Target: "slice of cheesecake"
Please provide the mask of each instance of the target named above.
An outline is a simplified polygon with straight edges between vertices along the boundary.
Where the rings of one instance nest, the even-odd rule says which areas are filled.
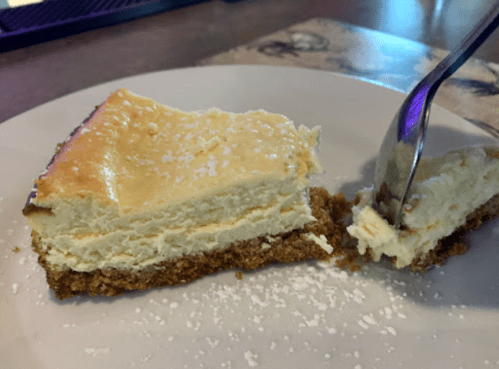
[[[311,258],[326,259],[332,250],[304,235],[315,231],[317,238],[327,230],[330,243],[336,237],[340,243],[341,236],[318,207],[313,216],[309,201],[309,175],[323,171],[315,153],[318,143],[319,128],[296,127],[286,117],[261,110],[235,114],[213,109],[203,112],[183,112],[121,89],[110,96],[61,146],[45,172],[35,182],[35,187],[23,211],[33,231],[33,247],[47,273],[47,280],[57,297],[63,298],[82,293],[116,295],[130,289],[141,289],[188,282],[207,274],[226,269],[237,268],[252,269],[277,261],[292,262]],[[323,217],[320,225],[316,219]]]
[[[467,232],[476,228],[485,221],[495,217],[499,211],[499,148],[490,146],[482,147],[476,146],[454,150],[441,157],[421,159],[403,211],[401,229],[396,230],[372,208],[372,188],[360,191],[357,201],[357,205],[353,207],[353,224],[346,229],[352,236],[358,239],[358,249],[361,254],[369,254],[374,261],[379,261],[382,255],[391,256],[396,267],[400,268],[410,265],[414,269],[423,269],[434,264],[441,264],[449,255],[462,253],[467,249],[460,238]]]

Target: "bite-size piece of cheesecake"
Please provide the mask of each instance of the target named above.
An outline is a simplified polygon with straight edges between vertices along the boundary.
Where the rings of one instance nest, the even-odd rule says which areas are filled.
[[[352,210],[353,214],[353,224],[347,227],[347,231],[358,240],[358,249],[361,254],[369,254],[374,261],[379,261],[382,255],[390,257],[398,269],[409,265],[414,269],[423,269],[435,264],[441,264],[449,255],[462,253],[467,249],[461,239],[465,233],[478,227],[484,222],[497,216],[499,209],[499,147],[491,146],[471,146],[451,151],[441,157],[423,157],[420,162],[402,212],[401,228],[397,230],[376,212],[372,207],[372,187],[361,191]]]
[[[297,128],[286,117],[261,110],[235,114],[213,109],[202,112],[183,112],[121,89],[110,96],[61,146],[44,173],[40,175],[23,211],[32,229],[34,250],[39,254],[39,261],[46,271],[49,285],[60,299],[83,293],[116,295],[128,290],[186,283],[210,273],[233,268],[254,269],[276,261],[291,262],[313,258],[327,259],[331,249],[313,241],[312,232],[318,237],[327,232],[329,242],[341,241],[341,233],[319,207],[327,195],[319,190],[313,190],[318,204],[313,215],[309,200],[309,176],[323,171],[317,157],[319,129]]]

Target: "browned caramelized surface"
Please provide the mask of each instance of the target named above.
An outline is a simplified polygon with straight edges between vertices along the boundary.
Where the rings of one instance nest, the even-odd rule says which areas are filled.
[[[290,167],[296,168],[297,179],[302,180],[310,173],[317,173],[321,170],[313,150],[316,143],[316,134],[307,135],[297,132],[292,122],[282,115],[268,113],[261,110],[237,114],[211,109],[204,112],[184,112],[158,103],[148,98],[136,95],[125,89],[120,89],[111,95],[71,137],[68,142],[58,145],[53,162],[36,182],[37,190],[34,205],[42,206],[53,197],[76,198],[91,195],[106,204],[117,204],[122,208],[140,209],[150,205],[191,197],[193,193],[202,193],[218,187],[222,183],[244,182],[267,176],[280,178],[288,175]]]

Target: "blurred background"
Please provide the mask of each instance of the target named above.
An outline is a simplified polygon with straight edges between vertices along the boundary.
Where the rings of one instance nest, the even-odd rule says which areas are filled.
[[[204,59],[313,18],[323,18],[382,32],[405,39],[444,49],[452,48],[498,0],[241,0],[237,1],[209,0],[48,0],[44,1],[14,0],[0,0],[0,122],[30,108],[77,90],[118,78],[159,70],[192,66]],[[476,53],[475,57],[499,63],[499,35],[496,31]],[[384,43],[381,34],[378,42]]]

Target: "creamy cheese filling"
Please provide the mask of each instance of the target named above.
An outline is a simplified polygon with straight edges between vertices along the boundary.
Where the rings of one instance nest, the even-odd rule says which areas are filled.
[[[47,261],[56,268],[82,271],[109,268],[141,269],[168,259],[225,247],[231,243],[267,235],[273,235],[299,228],[313,219],[308,203],[309,175],[323,171],[315,151],[318,145],[319,129],[295,128],[294,124],[282,115],[268,113],[261,110],[238,114],[224,112],[216,109],[190,113],[167,107],[123,89],[114,93],[66,143],[45,173],[38,178],[36,196],[30,200],[28,215],[30,226],[40,235],[39,248],[46,253]]]
[[[467,216],[499,192],[499,162],[496,148],[488,147],[468,147],[452,151],[440,158],[422,158],[408,196],[408,200],[403,210],[402,223],[406,226],[407,230],[396,230],[372,208],[372,187],[360,192],[361,199],[358,205],[353,208],[353,224],[346,229],[352,236],[358,239],[358,250],[363,255],[370,246],[373,258],[377,262],[383,254],[396,258],[396,267],[401,268],[410,264],[414,259],[425,256],[428,252],[436,247],[439,240],[451,234],[458,227],[464,224]]]
[[[70,268],[77,271],[91,271],[96,269],[113,268],[141,269],[171,258],[195,254],[225,247],[231,243],[250,239],[263,235],[273,235],[299,228],[313,220],[304,189],[295,188],[290,192],[289,181],[281,181],[271,186],[267,184],[265,194],[260,186],[250,187],[247,182],[242,188],[245,196],[254,200],[243,207],[233,200],[243,194],[234,188],[229,193],[219,193],[215,197],[219,206],[212,208],[212,196],[196,199],[197,201],[177,205],[173,212],[168,208],[149,214],[149,219],[143,219],[139,222],[124,222],[124,227],[113,227],[112,231],[87,234],[54,233],[41,238],[40,247],[44,250],[49,250],[47,259],[51,264],[60,268]],[[196,216],[186,217],[185,214],[193,215],[191,210],[210,208],[212,211],[200,211]],[[285,187],[289,192],[282,192]]]
[[[308,214],[308,206],[302,201],[297,201],[289,207],[285,213],[280,213],[279,207],[273,207],[266,209],[256,209],[246,216],[234,222],[224,222],[193,228],[162,229],[156,233],[142,234],[136,229],[118,230],[102,235],[94,235],[80,238],[76,238],[70,235],[62,235],[51,238],[43,238],[40,246],[44,249],[50,246],[50,251],[46,259],[53,265],[81,272],[109,268],[141,269],[168,259],[205,252],[225,247],[230,243],[247,240],[265,234],[273,235],[298,228],[315,219]]]

